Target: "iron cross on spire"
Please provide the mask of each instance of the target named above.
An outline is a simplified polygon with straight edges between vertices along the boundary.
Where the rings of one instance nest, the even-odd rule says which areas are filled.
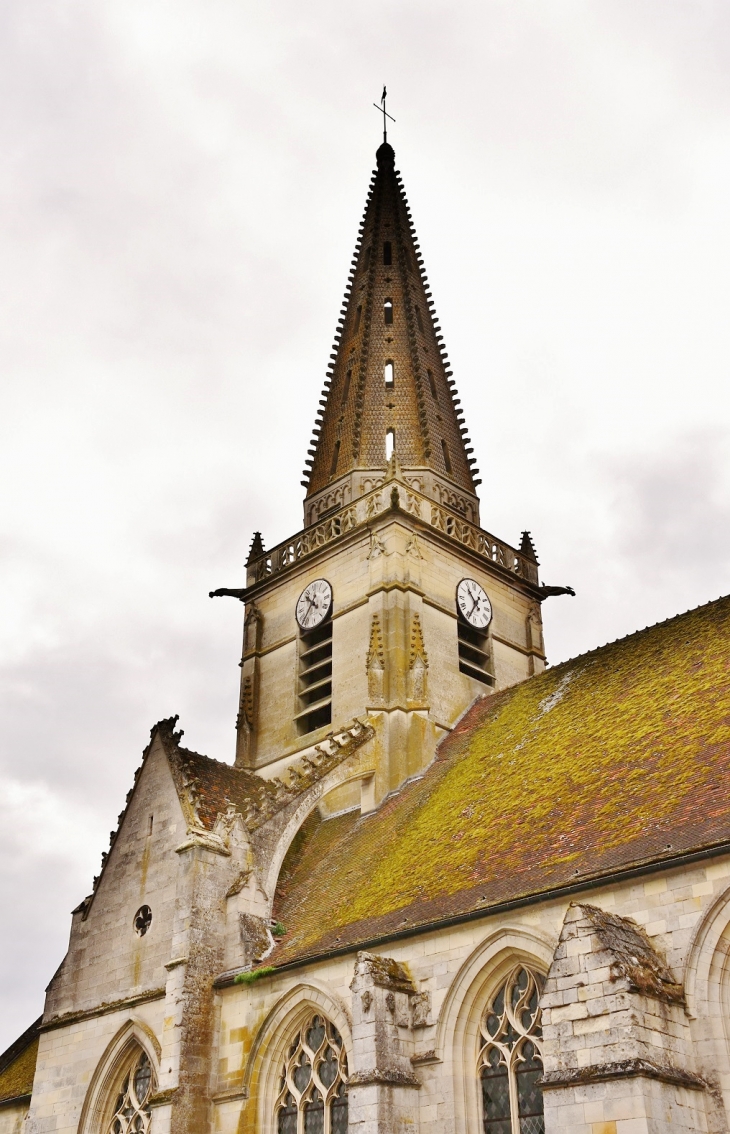
[[[387,118],[394,122],[395,120],[386,110],[386,101],[387,91],[384,85],[381,100],[381,105],[373,104],[383,115],[383,139],[386,144],[387,142]]]

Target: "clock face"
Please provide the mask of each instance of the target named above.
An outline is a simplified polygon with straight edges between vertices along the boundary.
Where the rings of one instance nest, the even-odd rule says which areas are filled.
[[[312,629],[322,622],[329,612],[332,602],[332,589],[329,583],[323,579],[317,579],[308,585],[299,598],[296,605],[296,615],[297,621],[302,629]]]
[[[490,601],[483,587],[473,579],[465,578],[457,586],[457,603],[459,610],[466,621],[477,629],[486,629],[492,618],[492,609]]]

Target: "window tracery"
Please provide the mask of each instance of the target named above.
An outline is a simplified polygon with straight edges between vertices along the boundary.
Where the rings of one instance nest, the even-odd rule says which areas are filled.
[[[108,1127],[108,1134],[148,1134],[150,1123],[150,1113],[149,1100],[153,1092],[153,1071],[147,1054],[142,1050],[126,1072],[114,1104],[114,1112]]]
[[[347,1060],[340,1034],[331,1022],[318,1015],[312,1015],[303,1025],[290,1046],[283,1067],[275,1109],[277,1134],[346,1134],[348,1123],[347,1076]]]
[[[542,1074],[540,996],[542,989],[542,978],[524,965],[518,965],[512,970],[496,992],[481,1020],[480,1033],[482,1044],[478,1059],[482,1101],[482,1117],[484,1134],[545,1134],[542,1092],[537,1082]]]

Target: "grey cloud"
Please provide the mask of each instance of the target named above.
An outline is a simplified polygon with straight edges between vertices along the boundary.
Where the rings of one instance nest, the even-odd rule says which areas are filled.
[[[730,486],[727,479],[727,455],[730,450],[730,434],[716,429],[677,436],[658,453],[634,454],[613,467],[616,489],[614,512],[617,519],[617,544],[619,551],[634,571],[640,572],[646,581],[661,585],[666,579],[679,577],[687,581],[702,574],[709,594],[730,590]]]

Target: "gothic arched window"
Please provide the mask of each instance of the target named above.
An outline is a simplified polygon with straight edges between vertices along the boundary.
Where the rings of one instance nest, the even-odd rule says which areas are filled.
[[[542,978],[524,965],[518,965],[513,969],[492,998],[480,1024],[481,1047],[478,1062],[481,1085],[483,1134],[545,1134],[542,1092],[537,1082],[542,1074],[541,1040],[542,1035],[539,999],[542,988]]]
[[[345,1134],[348,1125],[347,1074],[347,1060],[340,1034],[331,1022],[315,1014],[305,1022],[291,1044],[283,1066],[276,1106],[276,1134]]]
[[[114,1105],[114,1112],[108,1126],[108,1134],[148,1134],[150,1123],[150,1113],[149,1100],[153,1093],[154,1080],[152,1068],[147,1053],[138,1049],[134,1059],[128,1067],[122,1079]]]

